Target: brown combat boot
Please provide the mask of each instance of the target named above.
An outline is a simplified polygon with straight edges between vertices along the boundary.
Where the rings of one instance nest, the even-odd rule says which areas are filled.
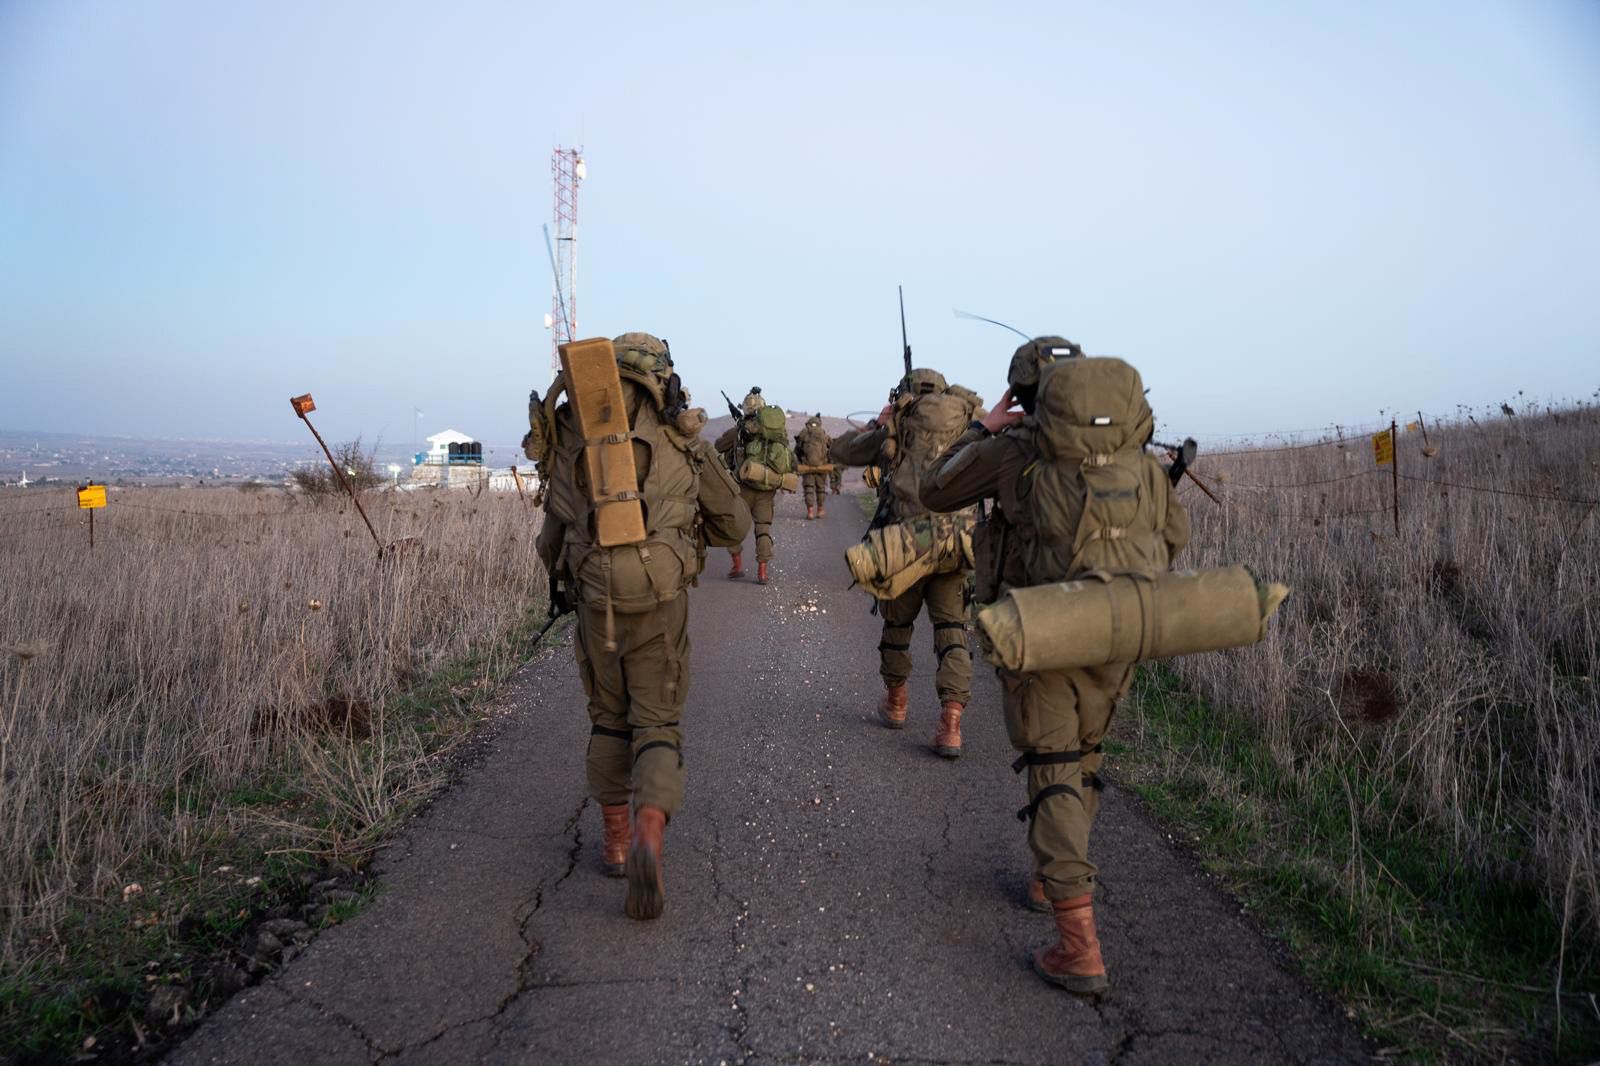
[[[658,808],[640,807],[635,814],[632,844],[626,860],[627,893],[625,910],[628,917],[640,920],[653,920],[660,916],[664,908],[664,885],[662,871],[662,852],[666,814]]]
[[[739,552],[731,552],[731,568],[727,576],[731,579],[743,578],[745,572],[742,563],[742,554]]]
[[[769,582],[768,564],[766,561],[758,561],[757,583],[761,585],[765,585]]]
[[[627,856],[630,836],[629,803],[611,805],[601,805],[603,829],[602,855],[604,870],[607,876],[622,877]]]
[[[1053,916],[1060,940],[1037,951],[1033,957],[1033,967],[1036,973],[1047,982],[1075,993],[1088,995],[1103,992],[1109,987],[1093,917],[1092,896],[1084,895],[1072,899],[1052,901]]]
[[[810,520],[815,519],[817,515],[815,505],[808,505],[807,510],[807,519]]]
[[[908,692],[906,684],[903,682],[898,685],[888,686],[878,705],[878,713],[885,726],[892,729],[900,729],[905,727],[908,707]]]
[[[826,515],[825,503],[819,501],[817,508],[817,518],[824,518]]]
[[[1042,913],[1052,913],[1052,908],[1051,902],[1045,894],[1042,875],[1035,872],[1029,880],[1025,904],[1030,910]]]
[[[933,743],[936,754],[946,758],[957,758],[961,753],[961,740],[960,723],[964,705],[957,701],[947,700],[942,703],[939,724]]]

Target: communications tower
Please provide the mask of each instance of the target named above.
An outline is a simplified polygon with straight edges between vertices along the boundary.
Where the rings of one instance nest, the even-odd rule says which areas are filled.
[[[577,327],[576,296],[578,196],[579,187],[587,173],[581,148],[564,148],[557,146],[552,155],[552,171],[554,191],[554,223],[553,248],[558,286],[552,297],[552,312],[548,323],[552,333],[552,367],[559,370],[559,345],[575,339]],[[563,297],[567,303],[563,313]]]

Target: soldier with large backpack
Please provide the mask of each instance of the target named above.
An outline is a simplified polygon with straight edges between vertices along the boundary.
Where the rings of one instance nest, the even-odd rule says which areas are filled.
[[[795,438],[795,447],[807,511],[807,520],[825,517],[827,480],[837,468],[831,465],[828,454],[831,438],[822,425],[821,417],[819,413],[808,418],[802,430]]]
[[[973,515],[936,515],[919,494],[919,483],[928,467],[982,410],[980,396],[965,388],[948,384],[942,374],[929,368],[908,371],[877,418],[864,428],[833,439],[829,457],[838,464],[877,467],[888,472],[878,483],[879,506],[867,538],[850,553],[851,572],[878,600],[884,623],[880,645],[880,674],[886,687],[877,710],[886,727],[897,729],[905,727],[909,702],[907,684],[912,669],[911,644],[916,619],[925,607],[933,628],[933,644],[937,659],[936,686],[941,706],[933,747],[942,756],[953,759],[961,753],[960,718],[970,698],[971,664],[966,638],[966,592],[971,565],[966,528]]]
[[[991,413],[973,424],[929,467],[919,486],[925,505],[951,510],[992,499],[996,503],[974,536],[977,603],[990,604],[1014,589],[1122,574],[1149,580],[1164,572],[1189,539],[1189,517],[1174,495],[1167,471],[1145,449],[1154,427],[1139,372],[1118,358],[1081,358],[1081,349],[1060,337],[1040,337],[1020,347],[1013,357],[1007,394]],[[1022,673],[998,667],[1008,735],[1022,756],[1012,765],[1027,774],[1028,804],[1018,816],[1027,821],[1036,868],[1029,894],[1034,907],[1052,912],[1058,939],[1034,955],[1034,969],[1043,979],[1077,993],[1096,993],[1108,986],[1091,908],[1097,868],[1088,859],[1089,836],[1099,803],[1101,744],[1118,702],[1132,684],[1132,663]]]
[[[758,387],[752,387],[738,408],[729,407],[735,416],[734,424],[717,439],[714,446],[739,484],[740,495],[752,514],[755,533],[758,584],[766,585],[769,579],[769,563],[775,553],[771,531],[775,508],[775,496],[778,491],[794,492],[798,487],[798,477],[794,471],[794,457],[788,446],[787,416],[781,407],[767,404]],[[728,577],[735,580],[744,576],[741,542],[730,546],[731,566]]]
[[[601,807],[605,872],[627,878],[626,914],[639,920],[658,917],[664,905],[661,854],[665,825],[681,804],[684,787],[681,717],[688,686],[687,590],[703,568],[705,546],[738,545],[748,532],[751,518],[734,482],[699,434],[705,411],[690,407],[665,342],[637,331],[609,341],[582,341],[562,347],[564,368],[546,399],[533,395],[524,452],[539,465],[545,517],[537,538],[539,556],[551,578],[552,611],[576,610],[576,652],[592,725],[587,755],[588,788]],[[613,425],[585,424],[596,411]],[[578,348],[588,356],[582,363],[567,355]]]

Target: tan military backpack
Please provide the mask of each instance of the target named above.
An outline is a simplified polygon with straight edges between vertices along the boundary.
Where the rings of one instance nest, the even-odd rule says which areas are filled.
[[[887,448],[891,462],[890,489],[895,517],[905,519],[928,513],[920,499],[919,484],[930,466],[967,427],[972,420],[983,413],[981,397],[964,387],[949,385],[943,375],[931,369],[915,369],[905,378],[895,397],[890,441]]]
[[[664,348],[654,338],[630,344],[628,339],[647,335],[626,334],[617,339],[617,362],[629,415],[629,434],[640,476],[638,491],[645,517],[646,537],[642,543],[602,549],[595,539],[594,507],[582,457],[585,444],[565,406],[552,413],[549,452],[543,464],[549,512],[567,526],[562,560],[583,601],[621,614],[642,613],[677,596],[698,574],[698,497],[701,460],[694,441],[705,412],[686,408]],[[563,384],[558,380],[551,396],[558,395]]]
[[[1023,549],[1031,585],[1062,581],[1089,570],[1153,575],[1169,568],[1169,552],[1163,533],[1171,485],[1163,467],[1143,449],[1153,433],[1153,419],[1137,369],[1117,358],[1093,357],[1059,361],[1043,368],[1034,418],[1039,458],[1024,474],[1018,493],[1031,516],[1033,531]]]

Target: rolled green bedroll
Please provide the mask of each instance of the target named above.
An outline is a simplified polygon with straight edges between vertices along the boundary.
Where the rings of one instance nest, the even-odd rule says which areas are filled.
[[[1136,662],[1251,645],[1264,638],[1269,617],[1290,593],[1287,585],[1261,582],[1243,565],[1218,569],[1164,573],[1158,576],[1090,574],[1069,582],[1013,589],[999,600],[978,610],[977,624],[985,639],[987,659],[1017,673],[1070,669],[1124,662]]]

